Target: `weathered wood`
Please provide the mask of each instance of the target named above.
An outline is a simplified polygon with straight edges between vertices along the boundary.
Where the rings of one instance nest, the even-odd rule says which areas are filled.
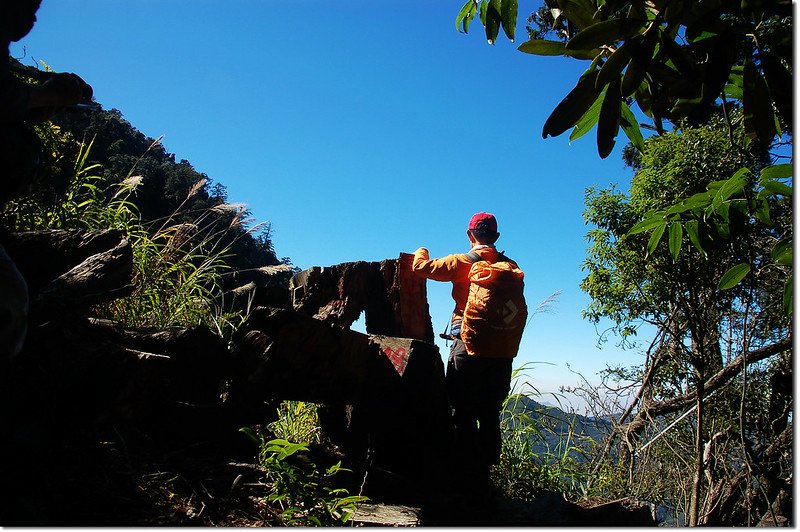
[[[433,333],[426,296],[425,280],[411,273],[411,255],[401,254],[400,259],[389,259],[379,262],[349,262],[326,267],[313,267],[297,274],[290,280],[293,308],[298,312],[345,327],[350,327],[364,312],[367,333],[399,337],[414,338],[433,342]]]
[[[419,508],[399,505],[377,504],[360,504],[351,521],[357,525],[364,526],[372,526],[415,527],[420,525]]]
[[[113,249],[127,238],[121,230],[88,231],[84,230],[42,230],[13,233],[4,238],[3,244],[25,278],[31,294],[36,294],[43,286],[76,266],[91,256]]]
[[[133,269],[131,244],[127,239],[123,239],[111,249],[90,256],[40,289],[34,301],[43,312],[50,314],[78,309],[85,309],[95,304],[125,296],[133,290],[132,279]]]

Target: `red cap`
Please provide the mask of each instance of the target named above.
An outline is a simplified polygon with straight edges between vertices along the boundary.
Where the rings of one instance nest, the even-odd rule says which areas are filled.
[[[497,222],[493,214],[482,212],[473,215],[469,222],[468,230],[480,231],[490,233],[497,233]]]

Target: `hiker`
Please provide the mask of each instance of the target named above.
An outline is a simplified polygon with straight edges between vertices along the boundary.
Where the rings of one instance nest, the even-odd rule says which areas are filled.
[[[47,73],[47,79],[40,85],[27,83],[12,74],[9,43],[18,41],[30,32],[35,22],[40,0],[9,0],[0,3],[0,46],[4,46],[5,56],[0,61],[0,177],[0,208],[12,198],[24,194],[34,179],[39,162],[41,147],[37,136],[25,122],[47,120],[67,106],[91,99],[92,88],[75,74],[61,74]],[[28,303],[27,284],[0,242],[0,359],[18,354],[22,347],[26,333]]]
[[[446,373],[447,392],[453,416],[457,465],[464,476],[462,487],[476,495],[488,493],[490,465],[498,463],[501,450],[500,411],[510,389],[512,359],[516,356],[520,339],[527,317],[527,310],[522,293],[522,274],[516,263],[497,251],[495,243],[500,236],[494,214],[479,212],[470,219],[467,232],[471,248],[468,254],[454,254],[431,260],[427,248],[419,248],[414,254],[412,270],[425,278],[453,284],[452,295],[455,301],[455,308],[450,321],[448,337],[452,342]],[[495,311],[500,321],[496,323],[481,313]],[[499,287],[490,283],[500,279]],[[489,280],[490,284],[478,285],[484,280]]]

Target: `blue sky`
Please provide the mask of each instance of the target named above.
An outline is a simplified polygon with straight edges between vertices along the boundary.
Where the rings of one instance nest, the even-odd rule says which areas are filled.
[[[567,136],[541,139],[543,122],[589,64],[572,59],[530,56],[515,49],[525,38],[524,22],[536,3],[521,0],[516,44],[503,37],[489,47],[477,20],[467,36],[456,31],[454,21],[463,1],[381,1],[161,0],[44,0],[34,30],[10,50],[27,65],[43,59],[56,71],[75,71],[94,87],[96,99],[106,108],[117,108],[137,129],[154,138],[163,135],[165,148],[227,188],[230,201],[247,203],[257,221],[271,223],[275,250],[301,269],[358,260],[383,260],[425,245],[434,257],[468,250],[465,227],[473,212],[488,211],[497,215],[501,236],[498,245],[526,271],[526,298],[531,309],[557,290],[562,292],[551,312],[535,316],[526,330],[516,365],[535,362],[530,382],[543,393],[578,382],[570,368],[593,380],[606,364],[634,365],[642,358],[637,351],[620,351],[613,340],[598,348],[596,327],[580,318],[589,298],[579,290],[586,245],[582,212],[585,187],[615,183],[626,189],[632,175],[619,158],[624,136],[606,161],[597,157],[593,131],[570,146]],[[427,282],[434,330],[442,331],[452,309],[449,285]]]

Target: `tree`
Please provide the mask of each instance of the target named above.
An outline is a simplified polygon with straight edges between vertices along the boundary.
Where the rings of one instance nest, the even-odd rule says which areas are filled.
[[[571,139],[585,134],[596,124],[598,153],[602,159],[611,153],[620,127],[636,147],[641,150],[643,138],[631,106],[635,103],[659,134],[665,131],[665,122],[689,118],[696,124],[703,123],[719,104],[727,110],[732,102],[742,105],[748,142],[756,139],[766,147],[782,131],[792,132],[792,6],[790,0],[744,0],[740,2],[717,0],[544,0],[544,4],[531,15],[530,40],[520,45],[518,50],[535,55],[563,56],[590,61],[590,65],[567,95],[553,111],[543,126],[542,137],[557,136],[574,127]],[[478,12],[490,43],[494,42],[501,26],[512,41],[517,17],[517,0],[468,0],[456,18],[456,28],[466,33],[472,20]],[[558,40],[546,40],[547,34],[555,34]]]
[[[581,287],[593,298],[584,316],[595,322],[609,317],[624,338],[635,334],[638,323],[648,322],[659,330],[640,372],[641,386],[636,399],[620,419],[617,431],[623,439],[623,461],[632,472],[638,467],[634,460],[635,450],[643,446],[639,438],[652,431],[652,419],[666,419],[688,408],[695,410],[691,450],[681,458],[693,464],[691,508],[686,510],[690,524],[745,524],[741,508],[750,505],[764,513],[787,481],[778,471],[786,465],[755,452],[785,438],[791,401],[782,391],[784,384],[771,389],[769,383],[783,377],[791,358],[790,320],[782,310],[785,267],[773,254],[774,243],[792,232],[790,199],[763,195],[771,226],[747,215],[747,201],[728,195],[727,222],[716,221],[684,231],[680,222],[669,222],[646,213],[667,211],[681,197],[706,194],[742,165],[758,170],[769,161],[762,152],[740,154],[730,150],[726,122],[717,118],[711,126],[691,127],[647,140],[638,170],[633,179],[629,197],[613,189],[588,192],[585,220],[596,227],[588,232],[591,244],[584,267],[589,272]],[[752,493],[737,500],[731,489],[736,462],[747,464],[749,472],[734,483],[755,479],[766,497],[755,500]],[[748,281],[721,287],[718,279],[735,265],[745,262],[759,265]],[[756,180],[742,180],[738,194],[755,199],[763,189]],[[657,220],[659,229],[648,234],[631,230],[641,218]]]

